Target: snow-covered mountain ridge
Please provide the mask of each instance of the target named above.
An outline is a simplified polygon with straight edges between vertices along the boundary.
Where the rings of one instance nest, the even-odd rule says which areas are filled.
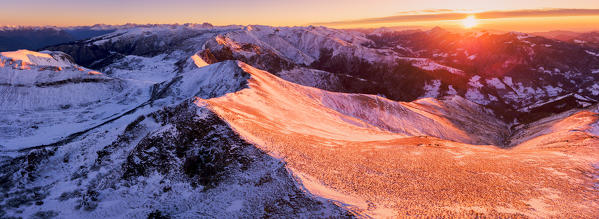
[[[584,212],[579,216],[597,213],[585,207],[551,205],[549,200],[564,203],[584,203],[586,198],[576,198],[574,190],[590,195],[593,190],[587,183],[578,184],[571,181],[572,177],[585,181],[583,176],[567,170],[572,165],[595,172],[588,164],[596,162],[598,137],[593,127],[598,121],[599,106],[594,105],[582,111],[573,110],[536,123],[510,130],[507,126],[479,105],[459,97],[454,97],[444,101],[424,99],[409,103],[399,103],[370,95],[332,93],[289,83],[242,63],[242,68],[251,75],[248,88],[217,98],[196,100],[197,106],[209,108],[225,121],[242,137],[268,153],[285,161],[293,174],[300,179],[308,192],[343,203],[357,215],[376,217],[396,217],[402,215],[412,215],[416,211],[423,215],[471,216],[479,214],[503,217],[518,215],[525,217],[543,217],[570,214],[572,207]],[[457,189],[468,194],[460,197],[459,205],[450,204],[457,194],[452,191]],[[471,145],[477,137],[496,146]],[[497,139],[505,140],[509,149],[498,147]],[[538,173],[549,178],[537,182]],[[533,208],[521,208],[519,202]],[[484,194],[495,193],[492,199]],[[528,182],[515,185],[513,181]],[[460,139],[461,133],[469,140]],[[480,180],[470,184],[472,178]],[[511,208],[496,208],[509,205]],[[519,168],[513,172],[505,170]],[[521,195],[514,191],[526,192]],[[558,198],[551,194],[561,194]]]

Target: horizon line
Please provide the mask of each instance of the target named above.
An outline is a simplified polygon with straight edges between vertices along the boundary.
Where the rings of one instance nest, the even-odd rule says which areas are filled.
[[[367,18],[352,20],[346,20],[326,22],[320,22],[310,23],[313,25],[342,26],[340,25],[359,25],[389,23],[425,22],[434,21],[461,20],[470,15],[475,15],[477,19],[491,19],[514,18],[528,18],[551,17],[567,17],[590,16],[599,16],[599,9],[556,8],[550,8],[548,9],[528,9],[510,10],[476,11],[469,12],[462,10],[438,9],[433,9],[418,11],[399,12],[399,15]],[[437,11],[441,13],[431,13]],[[426,12],[424,13],[417,13],[419,12]]]

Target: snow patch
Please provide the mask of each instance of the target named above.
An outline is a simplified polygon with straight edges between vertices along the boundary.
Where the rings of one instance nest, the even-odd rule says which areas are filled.
[[[513,87],[513,82],[511,77],[506,76],[503,80],[505,84],[511,87]]]
[[[504,89],[506,88],[504,83],[503,83],[497,78],[493,78],[491,79],[487,79],[486,82],[487,84],[492,86],[498,89]]]
[[[591,92],[593,96],[594,95],[599,95],[599,84],[596,83],[591,86],[592,87],[587,88],[587,90]]]
[[[432,80],[430,84],[427,82],[424,87],[425,93],[423,97],[431,97],[435,98],[439,96],[440,92],[439,92],[441,84],[441,81],[439,80]]]
[[[587,50],[584,51],[589,54],[594,56],[598,56],[599,58],[599,53],[594,52]]]
[[[462,70],[440,64],[433,61],[429,59],[423,58],[403,58],[412,62],[411,63],[411,64],[416,67],[420,68],[424,70],[431,71],[441,70],[445,70],[453,74],[462,75],[466,74],[462,71]]]
[[[558,87],[554,87],[550,85],[546,85],[548,86],[544,86],[545,89],[547,93],[550,97],[553,97],[559,95],[563,90],[563,89]]]
[[[447,94],[450,95],[457,95],[457,91],[455,89],[452,85],[449,85],[448,88]]]
[[[477,89],[473,88],[469,88],[466,93],[465,95],[466,99],[479,104],[486,105],[490,103],[490,101],[486,98],[484,94],[483,94]]]
[[[470,79],[468,84],[471,86],[475,88],[481,88],[484,86],[480,83],[479,79],[480,81],[481,76],[477,75],[474,76]]]

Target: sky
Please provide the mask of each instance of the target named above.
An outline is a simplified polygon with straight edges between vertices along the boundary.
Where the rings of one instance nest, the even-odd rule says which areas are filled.
[[[459,26],[459,20],[470,14],[489,12],[503,15],[479,20],[478,28],[541,31],[547,29],[580,30],[592,29],[599,26],[599,9],[599,0],[479,0],[475,1],[469,0],[367,0],[238,0],[117,0],[22,0],[20,1],[3,1],[0,8],[0,26],[14,25],[33,26],[49,25],[58,26],[74,26],[79,25],[136,23],[140,24],[157,23],[200,23],[207,22],[217,25],[239,24],[243,25],[258,24],[278,26],[321,25],[343,28],[393,26]],[[545,11],[550,9],[556,11],[567,9],[579,10],[572,13],[545,14],[544,16],[529,16],[536,11]]]

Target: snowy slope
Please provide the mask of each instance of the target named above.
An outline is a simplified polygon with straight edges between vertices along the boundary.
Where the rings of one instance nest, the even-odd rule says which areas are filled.
[[[256,69],[244,63],[238,62],[239,66],[251,75],[249,82],[250,89],[241,91],[225,110],[239,112],[252,111],[267,115],[263,122],[272,121],[287,120],[291,118],[306,118],[305,122],[323,134],[332,138],[348,139],[383,139],[387,136],[431,136],[456,141],[475,144],[500,144],[501,139],[496,137],[506,130],[507,126],[483,108],[460,97],[456,97],[441,101],[425,99],[412,103],[402,103],[371,95],[335,93],[298,85],[280,79],[267,72]],[[291,122],[285,124],[288,130],[299,133],[306,134],[314,132]],[[377,131],[378,135],[360,137],[354,132],[363,132],[364,128],[370,131]],[[474,129],[467,126],[486,127],[480,131],[466,132]]]
[[[81,67],[72,63],[67,54],[51,52],[42,53],[21,50],[19,51],[2,53],[1,62],[6,64],[0,68],[0,103],[2,107],[0,115],[2,134],[0,134],[3,140],[0,144],[3,150],[14,150],[36,145],[53,143],[73,133],[87,129],[111,119],[136,107],[149,99],[151,84],[142,82],[126,80],[108,77],[101,73]]]
[[[170,104],[175,104],[195,96],[205,98],[218,97],[245,88],[249,75],[240,69],[237,65],[235,61],[226,61],[198,68],[196,68],[185,72],[167,81],[155,85],[152,99],[156,102],[161,102],[166,101]]]
[[[316,198],[301,191],[280,161],[269,156],[242,140],[223,122],[213,113],[187,102],[176,106],[149,112],[146,117],[132,114],[96,129],[60,147],[48,147],[27,152],[13,159],[1,161],[0,177],[1,181],[0,216],[79,218],[145,218],[151,215],[183,218],[214,217],[218,218],[254,215],[265,217],[342,217],[346,214],[344,210],[323,199]]]
[[[523,145],[520,147],[532,147],[533,149],[536,147],[553,147],[560,146],[560,141],[565,141],[573,135],[583,135],[588,134],[596,136],[599,136],[599,134],[596,130],[596,128],[599,123],[597,116],[599,112],[599,105],[595,104],[596,105],[589,106],[583,110],[579,110],[575,109],[541,119],[532,123],[519,125],[511,139],[511,145]]]
[[[285,161],[307,192],[336,202],[360,216],[379,217],[397,217],[417,214],[426,216],[471,217],[482,215],[497,217],[586,217],[597,214],[598,203],[578,195],[597,197],[596,191],[586,186],[595,182],[583,173],[598,171],[590,164],[596,163],[599,143],[591,133],[597,122],[596,112],[579,112],[578,116],[561,119],[553,126],[558,128],[545,133],[543,140],[535,140],[520,144],[521,133],[535,134],[517,126],[513,137],[510,128],[481,107],[459,96],[444,100],[424,99],[408,103],[400,103],[369,95],[333,93],[289,83],[245,64],[238,63],[250,76],[248,88],[217,98],[196,100],[197,106],[209,108],[225,121],[243,138],[270,154]],[[537,129],[544,129],[542,124],[531,124]],[[586,132],[577,133],[578,127],[585,127]],[[485,143],[494,145],[474,145],[466,143]],[[545,147],[550,141],[553,146]],[[577,167],[584,172],[574,171]]]
[[[144,102],[136,108],[59,143],[26,148],[19,144],[0,149],[0,180],[2,197],[0,201],[0,216],[89,218],[124,217],[143,218],[153,215],[176,217],[241,217],[249,215],[259,215],[263,217],[350,217],[347,211],[324,199],[305,193],[289,173],[282,162],[271,157],[238,137],[236,133],[214,113],[204,108],[199,108],[190,101],[195,96],[212,98],[246,88],[249,75],[233,60],[187,71],[170,80],[151,86]],[[64,134],[70,130],[53,120],[49,128],[58,129],[56,133]],[[54,137],[36,133],[30,137],[49,142]],[[75,107],[64,112],[69,115],[68,119],[79,117]],[[39,109],[51,118],[55,117],[51,110]],[[2,143],[9,142],[12,138],[2,137]],[[10,122],[8,128],[19,127]],[[102,108],[88,109],[101,112]],[[27,142],[25,138],[17,137],[20,141]],[[9,137],[14,137],[15,133],[8,132]],[[31,117],[21,115],[20,120]],[[6,120],[19,120],[9,116]],[[66,120],[65,124],[76,124]]]
[[[107,75],[114,78],[129,79],[149,82],[154,83],[162,82],[171,79],[176,75],[177,70],[175,63],[179,60],[166,57],[165,53],[152,57],[147,57],[131,55],[123,57],[124,58],[117,60],[101,70],[101,71]]]
[[[342,54],[362,57],[367,60],[376,61],[384,60],[388,59],[392,60],[394,54],[387,50],[380,50],[368,48],[363,46],[364,44],[371,43],[363,33],[337,30],[324,27],[279,27],[259,26],[254,25],[245,27],[243,30],[233,31],[219,36],[213,41],[217,44],[232,47],[240,51],[239,45],[250,44],[259,46],[261,48],[273,51],[276,54],[291,60],[295,63],[308,65],[319,57],[321,49],[332,49],[335,55]],[[216,45],[210,43],[205,47],[212,48]]]

